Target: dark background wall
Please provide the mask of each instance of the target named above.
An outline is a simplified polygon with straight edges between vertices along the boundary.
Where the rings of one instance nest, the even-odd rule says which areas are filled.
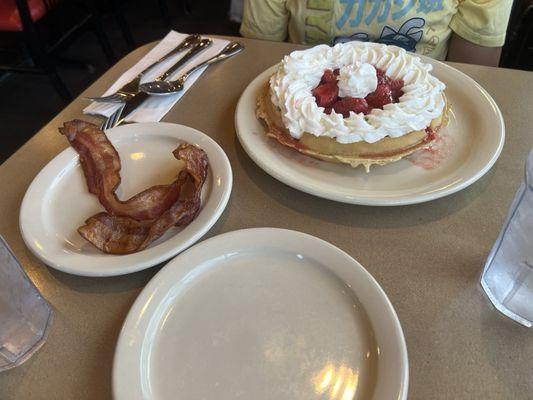
[[[65,107],[65,103],[55,91],[47,76],[43,75],[11,73],[4,73],[0,78],[0,118],[1,128],[0,163],[4,161],[45,124]],[[109,68],[97,41],[91,32],[81,34],[65,51],[60,53],[59,72],[74,97],[80,93],[100,76]],[[167,0],[172,28],[181,32],[238,35],[238,24],[230,22],[228,16],[229,0],[216,1],[204,0],[189,1],[191,12],[185,12],[183,3],[179,0]],[[162,38],[170,29],[162,17],[156,0],[123,0],[122,9],[135,41],[136,47]],[[120,30],[108,7],[107,0],[102,0],[101,9],[104,27],[118,60],[129,52]],[[6,58],[15,56],[5,51],[0,56],[3,62],[13,61]],[[0,48],[8,47],[0,35]]]

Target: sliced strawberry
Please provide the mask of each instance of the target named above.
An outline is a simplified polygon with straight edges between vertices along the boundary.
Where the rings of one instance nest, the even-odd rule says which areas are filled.
[[[340,74],[340,70],[341,69],[337,68],[333,70],[334,75],[337,76]]]
[[[379,77],[381,77],[385,75],[385,71],[381,69],[374,66],[374,67],[376,71],[376,75]]]
[[[403,79],[397,79],[395,80],[391,80],[390,84],[391,90],[400,90],[403,88],[404,84],[404,83]]]
[[[326,69],[323,74],[321,80],[320,84],[329,83],[336,83],[337,79],[336,76],[332,70],[328,69]]]
[[[377,78],[378,84],[389,84],[391,80],[385,73],[386,72],[382,70],[376,67],[375,66]]]
[[[391,80],[390,85],[393,102],[396,103],[398,102],[400,97],[404,94],[403,90],[404,82],[401,78],[396,80]]]
[[[403,96],[404,93],[403,90],[399,89],[400,90],[394,89],[396,90],[391,90],[392,102],[394,103],[398,103],[401,96]]]
[[[384,105],[392,103],[393,99],[390,87],[387,84],[379,83],[375,91],[369,94],[365,98],[368,104],[372,108],[378,108],[382,109]]]
[[[430,142],[436,139],[437,134],[436,133],[432,128],[433,127],[429,126],[425,128],[426,133],[425,142]]]
[[[389,85],[391,81],[391,79],[386,75],[381,75],[383,76],[378,76],[378,85],[381,84]]]
[[[325,114],[330,115],[332,111],[332,107],[326,107],[324,111]]]
[[[339,90],[336,83],[326,83],[320,85],[311,91],[316,100],[317,104],[321,107],[330,107],[337,99]]]
[[[349,116],[350,111],[357,113],[361,113],[367,114],[370,110],[366,100],[362,98],[345,97],[340,99],[333,104],[333,108],[336,113],[342,114],[345,119]]]

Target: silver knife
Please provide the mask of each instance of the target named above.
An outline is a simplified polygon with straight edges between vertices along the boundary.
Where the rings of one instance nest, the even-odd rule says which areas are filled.
[[[164,80],[170,76],[196,55],[208,47],[212,44],[212,40],[208,39],[203,39],[196,44],[181,58],[169,69],[164,73],[156,78],[154,80]],[[127,99],[120,112],[120,117],[116,119],[118,122],[113,126],[117,126],[122,124],[127,116],[141,104],[149,95],[142,92],[137,92],[135,95]]]
[[[184,50],[196,45],[202,41],[201,36],[197,34],[193,34],[188,36],[173,49],[162,57],[148,66],[130,81],[117,90],[113,95],[94,97],[89,97],[87,98],[94,101],[113,102],[123,102],[125,97],[131,96],[139,92],[138,87],[142,76],[158,64],[166,60]],[[122,93],[121,97],[115,100],[109,98],[120,93]]]
[[[141,78],[145,74],[155,66],[160,63],[166,60],[184,50],[198,45],[201,41],[201,36],[197,34],[193,34],[188,36],[177,46],[168,53],[162,57],[158,60],[151,64],[142,71],[133,79],[127,83],[121,88],[119,90],[130,92],[138,92],[138,85]]]
[[[180,60],[164,73],[156,78],[155,77],[155,81],[165,80],[169,77],[191,59],[196,55],[207,48],[212,44],[212,39],[202,39],[200,42],[192,46],[192,47]]]

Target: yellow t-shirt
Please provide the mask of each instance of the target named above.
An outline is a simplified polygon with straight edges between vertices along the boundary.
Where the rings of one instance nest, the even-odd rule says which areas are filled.
[[[354,40],[379,42],[399,46],[411,51],[438,59],[444,59],[447,53],[449,37],[453,31],[465,39],[476,44],[489,47],[503,46],[507,25],[513,0],[245,0],[241,34],[246,37],[282,41],[288,38],[292,42],[303,44],[336,43]]]

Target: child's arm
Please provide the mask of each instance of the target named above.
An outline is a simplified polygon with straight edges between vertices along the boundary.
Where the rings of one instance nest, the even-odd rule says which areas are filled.
[[[492,66],[498,67],[502,47],[488,47],[475,44],[465,39],[454,33],[453,32],[450,42],[448,52],[447,60],[450,61],[474,64]]]
[[[504,44],[508,21],[513,2],[512,0],[459,0],[457,10],[449,25],[453,32],[449,43],[448,60],[462,62],[495,66],[498,65],[501,48]]]

